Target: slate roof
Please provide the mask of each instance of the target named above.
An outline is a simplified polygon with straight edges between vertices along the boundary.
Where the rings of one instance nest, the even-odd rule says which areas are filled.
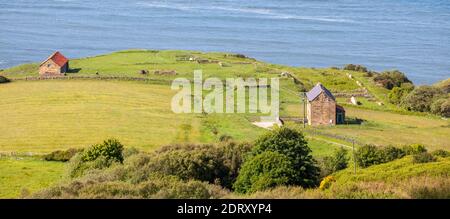
[[[331,92],[327,89],[319,82],[319,83],[308,92],[306,94],[308,101],[312,101],[313,100],[319,95],[323,92],[328,96],[334,100],[335,100],[335,98]]]
[[[51,59],[59,66],[61,67],[65,65],[68,61],[69,60],[58,51],[57,51],[54,53],[41,63],[40,65],[44,64],[46,62]]]

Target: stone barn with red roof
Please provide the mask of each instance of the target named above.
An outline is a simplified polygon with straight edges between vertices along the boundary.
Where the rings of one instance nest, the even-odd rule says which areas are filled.
[[[40,64],[39,69],[39,75],[44,76],[59,76],[65,73],[69,70],[69,60],[63,55],[59,52],[57,51],[50,56],[44,61]]]
[[[345,119],[345,110],[343,107],[336,104],[336,100],[332,93],[319,82],[313,89],[306,93],[307,101],[307,121],[309,125],[331,125],[340,124],[344,123]]]

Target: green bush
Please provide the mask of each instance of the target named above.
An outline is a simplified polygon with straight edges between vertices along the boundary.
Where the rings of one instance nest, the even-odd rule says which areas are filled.
[[[0,84],[3,83],[7,83],[11,81],[9,79],[5,77],[0,75]]]
[[[407,154],[401,149],[396,147],[390,146],[385,147],[380,149],[381,156],[383,160],[383,163],[389,162],[394,160],[399,159],[405,156]]]
[[[446,95],[441,89],[431,86],[421,86],[417,87],[407,95],[404,97],[401,104],[408,110],[424,112],[430,112],[432,103],[438,99],[445,97],[446,97],[447,93]]]
[[[399,87],[404,83],[411,83],[411,81],[407,78],[405,74],[397,70],[392,70],[394,71],[386,71],[381,73],[374,77],[374,81],[378,84],[390,90],[394,88],[395,87]]]
[[[286,156],[289,158],[296,172],[290,179],[290,183],[294,185],[299,185],[303,187],[315,187],[319,182],[320,169],[316,166],[316,162],[311,155],[311,150],[308,146],[303,134],[299,131],[283,126],[283,127],[274,129],[256,140],[252,153],[254,155],[260,154],[267,151],[277,152]]]
[[[55,151],[50,153],[51,154],[44,155],[44,160],[49,161],[57,161],[66,162],[68,161],[76,154],[83,151],[83,149],[77,149],[71,148],[69,149],[64,151],[60,150]]]
[[[349,64],[345,65],[343,69],[346,70],[354,71],[363,72],[365,73],[368,72],[367,68],[361,65],[360,65]]]
[[[380,151],[376,146],[372,145],[366,145],[357,149],[355,153],[356,161],[358,165],[359,166],[365,168],[370,166],[373,165],[379,164],[384,162],[384,159],[381,152]]]
[[[176,176],[184,180],[193,179],[218,184],[227,188],[231,188],[238,175],[238,171],[243,161],[244,157],[251,149],[251,145],[247,144],[237,144],[233,142],[225,142],[219,145],[178,145],[165,147],[153,154],[143,170],[150,172],[158,172],[163,174]]]
[[[443,158],[448,157],[450,156],[450,152],[443,150],[435,150],[437,151],[433,151],[431,154],[434,156],[441,157]]]
[[[93,145],[83,152],[81,159],[86,162],[87,161],[91,161],[95,160],[99,157],[102,156],[108,160],[111,160],[119,162],[123,162],[123,156],[122,152],[123,150],[123,146],[118,140],[114,139],[107,139],[109,140],[105,140],[102,144],[99,144]]]
[[[395,87],[389,92],[388,96],[389,102],[393,103],[394,104],[400,104],[403,98],[414,89],[414,85],[410,83],[404,83],[399,87]]]
[[[413,157],[413,163],[425,163],[432,162],[436,161],[436,158],[431,154],[427,152],[423,152],[423,153],[414,154]]]
[[[68,167],[68,176],[72,178],[77,178],[85,175],[91,171],[97,170],[100,169],[104,169],[111,166],[115,162],[112,160],[105,158],[107,157],[101,156],[98,157],[94,160],[88,161],[84,161],[82,158],[83,153],[79,154],[81,153],[75,155],[72,159],[70,159]]]
[[[347,150],[342,147],[336,150],[335,150],[332,156],[328,156],[324,157],[320,163],[321,168],[321,177],[325,177],[337,171],[347,168],[349,159],[347,155]]]
[[[428,151],[427,150],[425,146],[421,144],[410,144],[412,145],[403,146],[402,151],[407,155],[411,155],[423,153]]]
[[[106,168],[110,166],[114,163],[123,163],[123,157],[122,153],[123,149],[123,145],[119,141],[115,139],[109,139],[100,144],[93,145],[85,150],[81,153],[75,155],[69,162],[68,175],[73,178],[83,176],[88,172],[92,170],[98,169],[102,169]]]
[[[274,187],[280,185],[288,185],[295,174],[296,170],[294,169],[289,157],[288,157],[277,152],[267,151],[256,155],[245,162],[242,167],[239,175],[233,187],[237,193],[251,193]]]

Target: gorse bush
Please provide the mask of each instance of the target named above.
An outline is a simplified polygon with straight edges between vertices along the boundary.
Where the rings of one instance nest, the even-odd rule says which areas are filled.
[[[436,158],[431,154],[427,152],[423,152],[423,153],[414,154],[413,157],[413,163],[425,163],[432,162],[436,161]]]
[[[295,173],[295,169],[293,169],[293,165],[288,157],[277,152],[266,151],[262,153],[254,156],[245,162],[240,171],[238,178],[233,187],[237,193],[251,193],[282,185],[290,184],[292,177]]]
[[[63,150],[59,150],[55,151],[43,156],[44,160],[49,161],[57,161],[66,162],[70,160],[76,154],[83,151],[83,149],[78,149],[70,148],[70,149],[62,151]]]
[[[336,181],[334,177],[332,176],[328,176],[324,178],[321,182],[319,188],[322,190],[326,189],[330,187],[332,183]]]

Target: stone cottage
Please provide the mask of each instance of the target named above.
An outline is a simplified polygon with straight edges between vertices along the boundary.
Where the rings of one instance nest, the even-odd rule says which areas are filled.
[[[57,51],[50,56],[44,61],[40,64],[39,69],[39,75],[44,76],[58,76],[63,74],[69,70],[69,60],[59,52]]]
[[[340,124],[344,123],[345,119],[345,110],[343,107],[336,104],[336,100],[332,93],[327,89],[319,82],[313,89],[306,93],[307,105],[307,121],[309,125],[331,125]]]

